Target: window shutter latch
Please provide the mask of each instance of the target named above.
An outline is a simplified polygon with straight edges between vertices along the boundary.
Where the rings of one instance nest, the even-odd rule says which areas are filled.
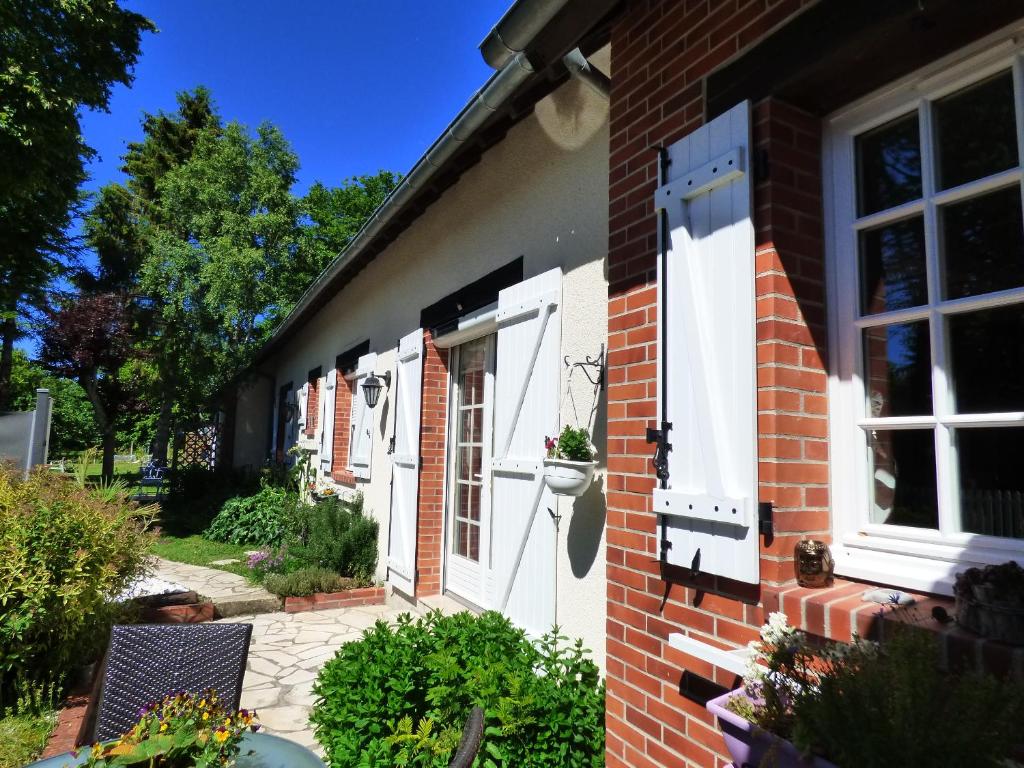
[[[652,461],[658,479],[663,482],[668,481],[668,452],[672,450],[672,445],[668,441],[668,433],[672,428],[672,422],[663,421],[660,429],[650,428],[646,429],[646,442],[657,444]]]

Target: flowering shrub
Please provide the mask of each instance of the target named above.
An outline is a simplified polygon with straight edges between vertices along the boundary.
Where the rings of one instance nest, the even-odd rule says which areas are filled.
[[[262,581],[268,574],[281,572],[285,565],[285,556],[283,551],[280,551],[276,554],[268,550],[260,550],[251,553],[247,558],[246,565],[252,572],[257,581]]]
[[[594,460],[597,452],[595,447],[591,442],[589,432],[582,428],[574,428],[567,425],[558,438],[545,437],[545,446],[547,458],[571,461],[589,462]]]
[[[139,722],[119,739],[107,744],[93,744],[85,765],[89,768],[106,768],[116,766],[145,766],[149,768],[206,768],[235,765],[242,736],[249,731],[255,732],[260,728],[255,712],[244,710],[232,713],[222,707],[213,688],[198,695],[183,693],[173,694],[141,710]]]

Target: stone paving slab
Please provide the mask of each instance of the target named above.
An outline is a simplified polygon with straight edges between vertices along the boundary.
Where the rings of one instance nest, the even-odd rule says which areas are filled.
[[[391,622],[408,609],[401,606],[376,605],[333,609],[304,613],[288,613],[280,612],[238,616],[221,621],[252,623],[253,631],[241,700],[242,707],[256,710],[266,731],[305,745],[322,755],[309,722],[309,714],[315,699],[311,689],[320,669],[346,643],[360,638],[363,631],[380,619]]]
[[[154,574],[160,578],[186,585],[190,589],[214,603],[218,615],[223,617],[277,611],[281,606],[280,599],[260,586],[252,584],[241,575],[216,569],[192,565],[155,558]]]

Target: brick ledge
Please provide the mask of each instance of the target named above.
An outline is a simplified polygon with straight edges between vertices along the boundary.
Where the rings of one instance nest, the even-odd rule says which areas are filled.
[[[1024,682],[1024,647],[1015,647],[992,641],[958,627],[953,621],[943,624],[932,617],[933,608],[942,607],[952,619],[955,602],[950,598],[910,593],[917,602],[907,609],[894,610],[862,599],[863,592],[879,587],[875,584],[837,579],[831,587],[811,590],[794,584],[778,586],[768,585],[762,586],[762,597],[765,613],[783,611],[791,624],[813,635],[828,639],[849,642],[854,634],[874,639],[883,634],[885,623],[910,622],[941,637],[945,665],[982,670]]]
[[[304,597],[284,597],[284,610],[288,613],[325,610],[336,608],[383,604],[386,600],[386,589],[382,586],[358,588],[332,593],[318,593]]]

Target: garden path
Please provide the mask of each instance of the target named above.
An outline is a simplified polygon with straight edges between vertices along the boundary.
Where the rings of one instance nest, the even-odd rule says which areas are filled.
[[[186,586],[191,590],[213,602],[219,616],[223,617],[279,611],[281,607],[280,599],[270,593],[261,586],[252,584],[243,576],[226,571],[156,558],[154,573],[157,577]]]
[[[295,613],[282,612],[237,616],[219,621],[252,623],[253,632],[241,699],[242,707],[256,710],[266,731],[300,743],[322,754],[309,723],[309,714],[315,698],[312,692],[312,686],[320,669],[344,644],[360,638],[362,631],[370,627],[379,619],[393,621],[400,613],[411,611],[408,607],[378,605]]]

